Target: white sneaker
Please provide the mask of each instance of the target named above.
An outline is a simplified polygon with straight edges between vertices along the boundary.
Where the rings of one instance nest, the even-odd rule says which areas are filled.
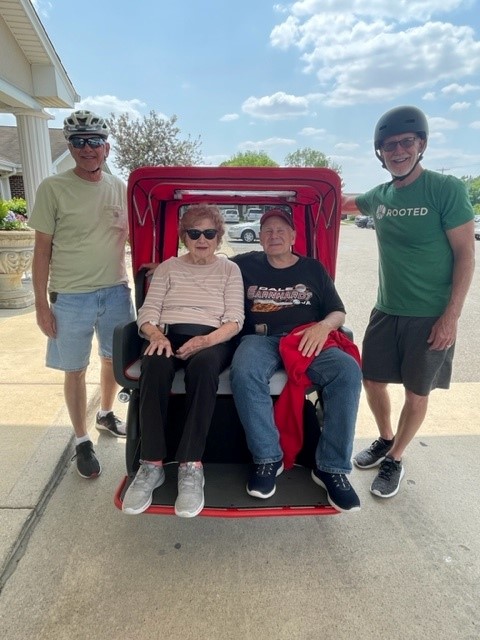
[[[142,462],[140,467],[134,479],[127,490],[124,497],[122,507],[122,511],[128,514],[136,515],[144,512],[151,505],[153,492],[156,488],[161,486],[165,480],[165,472],[162,466]]]
[[[188,462],[179,466],[178,473],[178,495],[175,504],[175,515],[187,518],[194,517],[200,513],[204,506],[204,493],[203,489],[205,484],[203,471],[203,467],[197,467],[195,462]]]

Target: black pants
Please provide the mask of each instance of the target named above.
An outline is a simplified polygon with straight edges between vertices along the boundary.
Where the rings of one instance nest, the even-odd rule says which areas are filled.
[[[141,459],[155,461],[164,459],[167,454],[165,434],[169,396],[175,372],[181,368],[185,368],[185,385],[186,391],[185,424],[178,426],[183,432],[176,454],[176,460],[180,462],[201,460],[204,452],[206,440],[214,410],[220,373],[230,364],[235,346],[233,342],[229,341],[202,350],[185,361],[174,357],[167,358],[164,354],[158,355],[143,356],[141,365],[140,386],[140,403],[139,410],[141,437]],[[191,337],[185,336],[169,336],[174,351]]]

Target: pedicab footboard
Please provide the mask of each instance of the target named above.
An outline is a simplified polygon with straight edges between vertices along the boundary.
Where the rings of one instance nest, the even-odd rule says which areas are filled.
[[[325,491],[313,482],[310,475],[314,461],[313,457],[319,435],[319,417],[312,401],[307,398],[305,404],[305,421],[304,446],[297,458],[298,465],[278,476],[276,494],[267,500],[260,500],[247,495],[245,488],[251,457],[246,444],[244,431],[237,414],[230,387],[228,368],[220,377],[217,399],[203,459],[205,474],[205,507],[200,516],[229,517],[328,515],[338,513],[328,503]],[[135,322],[115,328],[113,362],[116,379],[128,392],[129,400],[127,416],[126,463],[127,473],[118,486],[114,500],[117,507],[121,509],[123,496],[138,469],[140,453],[139,398],[140,353],[142,342]],[[166,460],[166,483],[154,491],[152,504],[145,513],[169,515],[173,514],[177,488],[176,477],[177,463],[173,460],[181,432],[175,427],[183,422],[185,386],[182,369],[175,376],[169,404],[166,434],[168,456]],[[274,399],[279,395],[286,381],[285,371],[279,371],[271,378],[270,391]]]

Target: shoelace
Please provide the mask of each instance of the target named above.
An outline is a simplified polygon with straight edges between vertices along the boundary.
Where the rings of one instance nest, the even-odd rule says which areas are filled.
[[[385,459],[380,468],[378,473],[378,477],[384,479],[388,481],[391,479],[392,474],[398,470],[399,464],[395,460],[391,459]]]
[[[195,488],[200,482],[200,474],[196,473],[198,468],[196,467],[194,463],[188,463],[183,467],[181,467],[179,477],[179,482],[183,488]]]
[[[332,474],[332,480],[335,485],[341,489],[347,490],[350,488],[350,484],[345,475],[343,474]]]
[[[88,457],[91,458],[92,456],[93,450],[92,452],[93,447],[94,446],[90,447],[83,447],[82,449],[82,453],[83,451],[84,455],[88,453],[89,454]],[[76,459],[78,455],[76,451],[75,454],[72,456],[70,461],[72,461]]]
[[[385,444],[381,441],[377,439],[377,440],[374,441],[370,447],[370,451],[375,454],[379,451],[385,448]]]
[[[265,463],[263,464],[258,466],[256,470],[256,475],[261,476],[269,476],[273,474],[274,472],[274,464],[276,463]]]
[[[143,485],[148,483],[149,476],[155,471],[155,466],[148,466],[143,464],[134,479],[134,483],[137,485]]]

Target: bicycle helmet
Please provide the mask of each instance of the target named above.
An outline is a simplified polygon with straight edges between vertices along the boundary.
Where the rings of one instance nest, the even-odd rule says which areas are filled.
[[[110,130],[105,120],[93,112],[86,110],[79,110],[74,112],[64,120],[64,125],[63,129],[64,135],[67,140],[74,135],[83,133],[96,134],[106,139],[110,132]]]
[[[427,140],[429,131],[427,120],[425,114],[418,108],[411,106],[400,106],[392,109],[386,112],[380,119],[375,127],[374,140],[374,145],[375,151],[379,150],[384,140],[391,136],[411,132],[416,133],[421,139]]]

